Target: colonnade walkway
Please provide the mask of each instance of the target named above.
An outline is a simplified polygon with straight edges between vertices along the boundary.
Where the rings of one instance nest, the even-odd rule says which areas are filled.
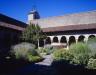
[[[42,70],[40,69],[45,68],[51,66],[52,60],[53,62],[52,58],[53,54],[49,54],[51,55],[43,55],[41,56],[45,59],[41,62],[39,62],[26,67],[20,69],[16,71],[10,73],[7,75],[31,75],[29,74],[34,75],[39,71],[37,70]],[[18,65],[17,64],[17,66],[18,66]]]

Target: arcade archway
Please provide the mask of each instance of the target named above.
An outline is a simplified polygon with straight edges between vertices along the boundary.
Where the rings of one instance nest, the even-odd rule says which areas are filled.
[[[58,43],[58,37],[54,37],[53,40],[53,42]]]
[[[47,44],[51,44],[51,40],[50,37],[47,37],[45,44],[46,43]]]
[[[83,42],[85,37],[86,36],[81,35],[80,37],[79,35],[78,42]]]
[[[64,36],[62,36],[60,42],[61,43],[67,43],[66,37]]]
[[[70,36],[69,41],[69,45],[73,44],[71,43],[76,43],[75,37],[74,36]]]
[[[90,38],[94,38],[95,36],[96,35],[91,35],[87,38],[89,39]]]

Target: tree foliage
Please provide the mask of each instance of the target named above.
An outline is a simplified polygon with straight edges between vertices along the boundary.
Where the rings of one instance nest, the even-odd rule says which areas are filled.
[[[30,23],[30,25],[28,25],[26,29],[23,31],[22,32],[22,39],[26,40],[27,42],[28,40],[37,41],[38,39],[45,38],[46,38],[46,36],[41,29],[38,24],[34,24]]]

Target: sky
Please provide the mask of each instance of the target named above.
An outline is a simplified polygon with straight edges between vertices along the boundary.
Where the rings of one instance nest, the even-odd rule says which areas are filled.
[[[19,20],[26,23],[28,20],[28,13],[32,11],[33,10],[33,6],[35,2],[36,8],[36,9],[38,12],[41,18],[51,17],[56,16],[64,15],[68,14],[77,13],[89,11],[96,10],[96,0],[0,0],[0,13],[4,15],[8,16],[17,20]]]

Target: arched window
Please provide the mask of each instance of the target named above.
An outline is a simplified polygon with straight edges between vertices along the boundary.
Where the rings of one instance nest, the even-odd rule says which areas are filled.
[[[74,36],[70,36],[69,41],[69,45],[73,44],[71,43],[76,43],[75,37]]]
[[[62,36],[60,42],[61,43],[67,43],[66,37],[64,36]]]
[[[54,37],[53,39],[53,43],[54,42],[58,43],[58,37]]]

